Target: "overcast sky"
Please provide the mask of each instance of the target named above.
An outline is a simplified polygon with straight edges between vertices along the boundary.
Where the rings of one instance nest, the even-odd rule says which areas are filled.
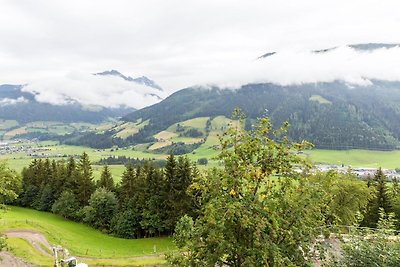
[[[0,0],[0,83],[55,85],[58,81],[67,84],[66,78],[113,69],[133,77],[144,75],[154,80],[169,92],[197,84],[219,84],[229,86],[236,86],[247,82],[270,81],[284,84],[296,82],[310,82],[337,79],[359,82],[365,78],[377,78],[400,79],[400,52],[398,48],[380,50],[373,53],[359,53],[344,47],[326,55],[314,55],[310,50],[357,43],[383,42],[388,43],[400,43],[400,1],[340,0],[329,1],[311,0],[274,1],[270,0],[233,1],[229,0],[148,0],[144,1],[122,0],[105,1],[101,0]],[[272,51],[280,51],[279,55],[263,60],[255,60],[261,55]],[[82,74],[70,75],[78,72]]]

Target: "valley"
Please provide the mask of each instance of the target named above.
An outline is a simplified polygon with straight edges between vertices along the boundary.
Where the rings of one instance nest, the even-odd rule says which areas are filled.
[[[152,99],[145,108],[99,106],[68,99],[62,105],[38,101],[36,93],[25,90],[23,86],[0,85],[0,151],[0,161],[23,176],[23,190],[19,198],[9,208],[0,221],[0,227],[8,237],[7,244],[13,255],[39,266],[52,264],[48,245],[62,243],[77,257],[87,263],[98,266],[162,265],[166,263],[164,253],[177,251],[177,243],[172,241],[173,230],[181,215],[189,213],[197,217],[196,199],[188,188],[200,186],[193,179],[223,172],[231,167],[226,161],[216,158],[224,150],[223,158],[234,152],[231,145],[224,148],[219,141],[222,136],[225,140],[231,133],[227,129],[233,129],[240,136],[262,121],[257,118],[267,117],[266,129],[272,139],[267,142],[273,152],[269,157],[288,162],[298,157],[292,171],[299,173],[303,170],[296,165],[304,160],[312,165],[310,180],[323,174],[346,187],[355,186],[360,192],[360,205],[367,205],[364,179],[374,176],[381,167],[382,174],[389,183],[390,190],[396,190],[397,186],[393,181],[399,177],[400,167],[400,86],[399,82],[375,81],[369,86],[351,86],[340,81],[285,86],[268,83],[244,85],[238,88],[198,87],[185,88],[166,97],[162,88],[146,77],[133,78],[114,70],[93,74],[90,79],[110,79],[125,86],[145,86],[137,98]],[[286,135],[293,142],[310,141],[314,146],[298,153],[296,144],[278,148],[280,135],[275,135],[276,131]],[[102,215],[94,214],[95,196],[110,201],[111,209]],[[270,184],[281,183],[279,176],[280,168],[272,165],[277,175],[271,173],[263,180],[264,188],[280,188]],[[241,119],[230,119],[237,107],[244,113]],[[253,132],[249,137],[258,142],[266,137]],[[224,196],[224,186],[212,186],[210,190],[221,190]],[[279,128],[286,120],[289,124],[287,131]],[[352,168],[354,177],[348,180],[347,171]],[[263,153],[270,153],[263,144],[253,149],[266,149]],[[343,219],[353,222],[356,218],[352,215]],[[38,239],[39,246],[31,241],[34,235]],[[237,192],[232,189],[228,195],[235,197]],[[125,196],[120,192],[122,185],[127,192]],[[122,239],[113,236],[131,237],[137,239]],[[178,159],[171,161],[170,154],[174,154]],[[273,157],[286,150],[283,157]],[[368,215],[371,220],[377,220],[376,215]],[[80,189],[87,185],[88,194]],[[82,162],[89,166],[86,173]],[[185,206],[181,206],[182,198],[186,199]],[[181,188],[173,188],[182,181]],[[107,217],[106,223],[98,222]],[[127,168],[131,163],[135,169]],[[352,194],[344,194],[351,199]],[[129,189],[130,183],[136,186]]]
[[[17,136],[12,136],[12,128],[19,124],[15,121],[7,121],[3,120],[0,124],[0,128],[4,130],[3,139],[0,143],[0,160],[6,160],[10,166],[18,171],[29,165],[30,161],[35,158],[66,159],[71,156],[76,158],[84,152],[88,153],[94,166],[94,177],[99,179],[102,166],[96,164],[99,160],[111,157],[125,156],[130,158],[164,160],[172,149],[177,149],[197,143],[197,147],[191,147],[187,153],[179,153],[187,156],[191,160],[196,162],[203,158],[207,159],[207,165],[198,165],[202,169],[220,166],[214,158],[218,155],[219,136],[233,123],[238,123],[223,116],[212,117],[200,117],[178,122],[171,125],[167,129],[154,134],[152,142],[122,147],[115,146],[110,148],[98,149],[82,146],[63,144],[59,141],[41,141],[40,137],[50,133],[56,136],[62,136],[76,132],[83,133],[93,131],[100,134],[110,130],[113,131],[113,136],[123,139],[138,133],[149,121],[131,123],[112,120],[98,124],[88,123],[72,123],[50,122],[41,121],[28,123],[24,127],[29,133],[34,133],[37,138],[29,139],[21,139]],[[313,148],[304,152],[304,156],[314,164],[324,164],[343,165],[353,167],[359,167],[395,169],[400,167],[400,150],[384,151],[360,149],[351,149],[341,150]],[[115,180],[119,180],[124,168],[123,164],[111,164],[110,168]],[[194,133],[195,137],[187,136],[187,132]],[[181,147],[172,146],[174,144],[181,144]]]
[[[136,267],[187,266],[222,267],[307,266],[318,267],[373,266],[400,267],[400,38],[399,1],[332,1],[322,5],[315,0],[297,1],[120,1],[6,1],[1,2],[0,37],[0,267]]]

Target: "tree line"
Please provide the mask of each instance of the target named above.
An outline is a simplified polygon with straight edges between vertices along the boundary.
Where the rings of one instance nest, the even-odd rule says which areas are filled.
[[[114,235],[126,238],[136,238],[172,234],[176,223],[185,213],[195,216],[194,199],[188,193],[188,188],[199,174],[197,168],[185,157],[179,157],[169,156],[163,169],[155,167],[151,161],[144,161],[135,167],[127,164],[120,183],[115,183],[108,166],[104,165],[99,181],[94,181],[91,163],[87,154],[83,152],[78,161],[71,157],[67,160],[34,159],[29,166],[22,170],[22,190],[15,202],[18,205],[44,211],[49,211],[75,221],[80,221]]]

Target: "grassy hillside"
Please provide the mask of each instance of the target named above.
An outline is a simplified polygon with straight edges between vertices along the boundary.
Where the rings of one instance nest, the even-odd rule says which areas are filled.
[[[112,264],[124,262],[128,264],[129,260],[124,258],[140,256],[147,256],[154,255],[154,246],[156,246],[157,253],[161,254],[175,248],[170,238],[163,238],[127,239],[118,238],[107,235],[99,231],[82,224],[69,221],[53,214],[17,207],[10,207],[9,211],[2,215],[2,219],[0,225],[0,230],[17,229],[28,229],[37,231],[43,234],[51,244],[64,246],[69,250],[72,255],[77,256],[95,258],[102,258],[96,262],[98,263],[105,262],[101,259],[111,259]],[[35,252],[29,252],[29,247],[20,240],[12,239],[11,246],[20,254],[31,254]],[[157,258],[152,260],[154,264],[159,264],[162,259]],[[132,259],[130,263],[132,266]]]

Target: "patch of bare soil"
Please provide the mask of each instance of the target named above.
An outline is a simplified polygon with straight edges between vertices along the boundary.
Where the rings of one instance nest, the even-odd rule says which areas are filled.
[[[33,231],[25,230],[10,230],[3,233],[8,237],[12,237],[25,239],[27,241],[38,251],[42,254],[46,256],[52,257],[52,255],[49,251],[52,251],[52,247],[47,240],[42,234]],[[48,252],[46,249],[45,251],[44,247],[48,249]]]
[[[0,252],[0,267],[35,267],[34,265],[30,264],[27,263],[16,257],[10,253],[8,252]]]

